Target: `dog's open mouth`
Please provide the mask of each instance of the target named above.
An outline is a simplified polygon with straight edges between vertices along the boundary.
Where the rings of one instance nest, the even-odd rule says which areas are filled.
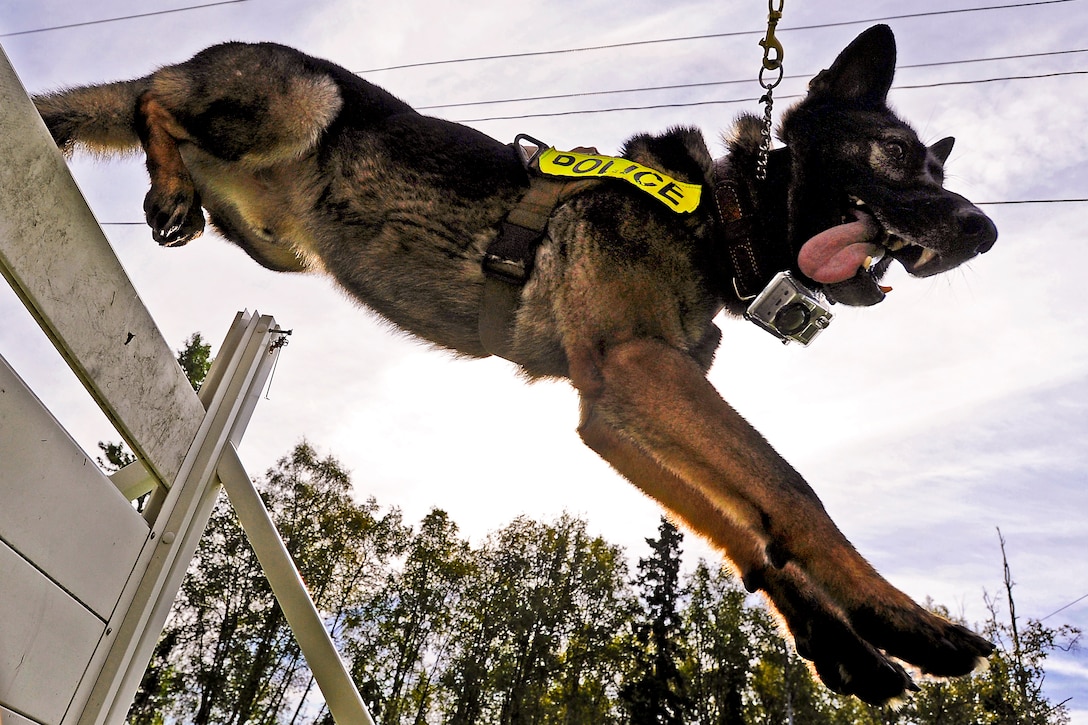
[[[887,234],[884,246],[890,256],[900,262],[909,273],[917,277],[924,277],[944,270],[945,265],[941,261],[941,256],[933,250],[917,245],[907,243],[901,239]]]
[[[900,262],[909,273],[915,276],[926,276],[940,271],[943,266],[939,254],[931,249],[912,244],[887,232],[862,200],[850,197],[851,204],[842,224],[833,227],[815,236],[803,245],[798,257],[799,269],[812,280],[824,284],[837,284],[853,279],[862,269],[867,270],[886,255]],[[886,258],[880,267],[887,267]]]

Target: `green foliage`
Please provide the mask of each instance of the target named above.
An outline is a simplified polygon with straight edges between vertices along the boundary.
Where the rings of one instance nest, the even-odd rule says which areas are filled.
[[[194,332],[185,342],[184,348],[177,352],[177,360],[194,390],[199,390],[205,379],[213,361],[211,357],[211,344],[205,343],[200,332]]]
[[[387,573],[379,595],[353,611],[346,634],[355,665],[353,674],[367,692],[375,715],[385,722],[415,721],[425,717],[434,706],[437,691],[436,674],[446,662],[454,615],[461,603],[463,586],[471,566],[468,546],[457,537],[457,527],[442,510],[433,510],[422,521],[419,530],[408,540],[406,558],[401,569]]]
[[[97,445],[102,452],[104,457],[100,456],[95,459],[99,466],[108,473],[116,472],[137,459],[126,447],[122,442],[104,442],[100,441]]]
[[[982,629],[998,646],[987,671],[955,680],[919,680],[922,689],[897,709],[872,707],[832,694],[817,681],[760,600],[747,594],[729,571],[700,562],[690,574],[680,571],[682,534],[664,520],[631,579],[624,550],[588,533],[586,522],[568,515],[547,523],[520,517],[475,546],[463,538],[446,512],[432,509],[414,529],[404,525],[398,512],[353,499],[351,480],[338,462],[300,442],[257,485],[351,670],[368,707],[382,725],[595,725],[600,723],[724,725],[1063,725],[1069,721],[1063,704],[1050,704],[1042,690],[1048,653],[1075,645],[1077,630],[1016,619],[1010,573],[1003,604],[988,596],[990,617]],[[332,722],[320,701],[314,682],[228,503],[222,498],[216,508],[128,718],[132,725]]]
[[[687,657],[681,668],[690,700],[689,719],[696,723],[744,723],[744,697],[749,688],[751,663],[756,658],[754,622],[759,613],[748,604],[748,595],[729,571],[723,568],[711,569],[705,561],[701,560],[687,582],[688,602],[683,614]]]
[[[311,680],[294,638],[225,496],[220,496],[177,599],[151,668],[157,672],[157,682],[144,680],[131,722],[151,722],[163,712],[193,725],[282,721],[307,690]],[[334,458],[319,458],[308,444],[300,443],[267,474],[260,492],[320,610],[337,613],[359,607],[385,574],[391,558],[403,549],[406,532],[396,511],[380,516],[375,502],[354,502],[349,477]],[[169,683],[170,697],[155,693],[165,678]],[[343,626],[342,617],[333,614],[334,637]]]
[[[659,529],[659,539],[645,539],[651,550],[651,556],[639,560],[637,580],[644,608],[633,624],[632,658],[633,665],[620,694],[632,725],[680,725],[685,722],[685,712],[689,706],[685,679],[679,669],[685,656],[680,608],[680,571],[682,533],[663,516]]]
[[[588,536],[583,521],[566,516],[549,525],[520,518],[493,536],[473,554],[473,566],[456,619],[451,662],[442,680],[450,696],[442,721],[450,723],[577,723],[611,721],[615,686],[611,675],[621,655],[615,636],[631,607],[624,592],[626,575],[622,552],[598,538]]]

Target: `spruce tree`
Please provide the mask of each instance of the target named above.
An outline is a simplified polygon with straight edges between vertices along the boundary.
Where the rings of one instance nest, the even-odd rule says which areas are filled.
[[[632,725],[680,725],[684,723],[688,702],[686,683],[681,671],[681,665],[685,658],[680,610],[680,571],[682,533],[670,522],[662,516],[658,539],[646,538],[651,550],[650,556],[639,560],[636,582],[643,605],[642,617],[633,624],[633,665],[620,694]]]

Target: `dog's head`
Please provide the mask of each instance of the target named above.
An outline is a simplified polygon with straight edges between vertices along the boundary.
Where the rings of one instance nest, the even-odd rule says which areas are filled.
[[[943,188],[944,166],[955,140],[949,137],[927,147],[910,127],[887,107],[886,97],[892,83],[896,56],[894,36],[888,26],[878,25],[864,32],[841,53],[832,66],[812,79],[806,98],[784,114],[779,136],[790,150],[789,234],[802,274],[822,286],[829,299],[852,305],[871,305],[884,298],[878,281],[894,259],[913,276],[924,277],[947,271],[992,248],[998,233],[991,220],[967,199]]]

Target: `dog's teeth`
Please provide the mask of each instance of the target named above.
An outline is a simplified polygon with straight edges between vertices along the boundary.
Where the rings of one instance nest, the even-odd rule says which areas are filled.
[[[885,245],[888,250],[893,252],[898,251],[903,248],[907,246],[907,242],[898,238],[890,237]]]
[[[928,249],[924,249],[914,265],[915,268],[919,268],[924,266],[938,257],[938,254],[932,250]]]

